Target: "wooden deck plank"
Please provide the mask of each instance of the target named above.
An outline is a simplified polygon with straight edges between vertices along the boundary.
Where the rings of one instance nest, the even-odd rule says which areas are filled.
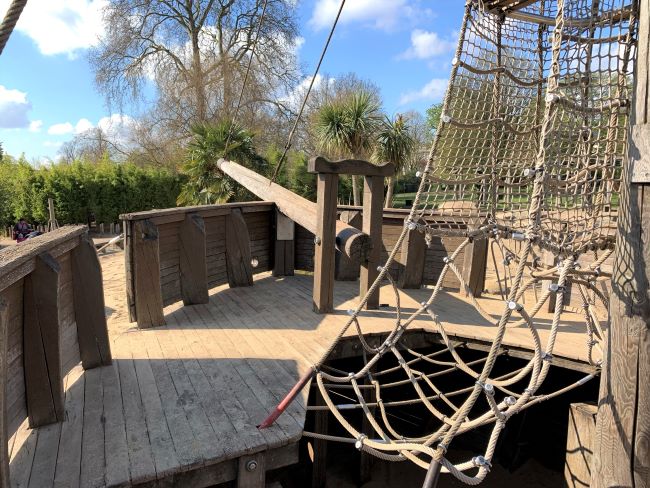
[[[91,488],[104,486],[105,480],[105,435],[104,408],[104,398],[102,380],[102,367],[87,370],[83,376],[85,384],[85,397],[83,406],[82,419],[83,428],[80,477],[80,486]],[[109,452],[109,456],[114,455]]]
[[[12,437],[11,443],[13,446],[10,456],[10,474],[11,486],[14,488],[23,488],[28,486],[34,458],[38,436],[37,430],[28,429],[27,420],[25,420]]]
[[[124,405],[122,390],[120,383],[120,372],[118,363],[123,363],[123,359],[117,360],[113,359],[113,364],[101,368],[101,377],[103,397],[104,443],[105,471],[105,485],[110,486],[118,486],[129,482],[134,472],[130,459],[132,452],[127,441],[127,425],[125,419],[127,410]],[[155,471],[149,450],[142,457],[149,462],[140,462],[140,472],[144,471],[141,466],[150,466],[150,472]],[[135,402],[139,400],[139,394],[136,394]]]

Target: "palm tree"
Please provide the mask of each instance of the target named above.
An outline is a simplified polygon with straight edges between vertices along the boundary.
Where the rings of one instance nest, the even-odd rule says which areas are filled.
[[[222,203],[234,200],[244,200],[246,193],[245,189],[223,174],[217,167],[218,158],[227,157],[262,174],[268,169],[265,160],[256,153],[252,140],[253,135],[241,126],[229,121],[222,121],[214,125],[206,124],[198,124],[192,128],[193,138],[188,147],[188,159],[183,168],[183,173],[188,177],[177,199],[179,205],[188,205]]]
[[[401,172],[414,151],[416,146],[416,142],[411,133],[410,127],[403,115],[399,114],[392,120],[387,117],[383,120],[378,132],[376,139],[376,144],[373,156],[374,162],[389,162],[394,164],[396,169],[396,175]],[[388,180],[388,187],[385,202],[385,207],[392,207],[395,181],[395,177],[391,176]]]
[[[380,106],[373,94],[364,90],[359,90],[343,100],[336,100],[325,103],[318,112],[316,118],[316,133],[318,144],[321,148],[331,153],[344,154],[353,159],[360,159],[369,153],[372,148],[380,116]],[[352,180],[354,205],[360,205],[359,188],[357,182],[357,176],[353,175]]]

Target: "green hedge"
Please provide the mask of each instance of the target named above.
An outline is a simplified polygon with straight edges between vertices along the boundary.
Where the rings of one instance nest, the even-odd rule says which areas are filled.
[[[127,163],[115,163],[107,162],[96,164],[78,162],[70,164],[56,164],[49,167],[35,168],[25,161],[6,161],[0,162],[0,224],[10,225],[23,216],[32,224],[46,224],[48,219],[47,201],[50,196],[54,201],[58,224],[86,223],[92,220],[106,223],[117,222],[121,213],[159,208],[174,207],[182,184],[181,177],[166,170],[146,169]]]

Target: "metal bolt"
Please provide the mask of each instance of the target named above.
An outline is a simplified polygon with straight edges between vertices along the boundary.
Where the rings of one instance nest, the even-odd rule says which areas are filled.
[[[320,245],[321,243],[321,238],[319,237],[315,237],[314,240],[315,245]]]
[[[256,470],[258,466],[258,465],[257,461],[253,460],[249,460],[246,464],[245,467],[248,472],[252,472]]]

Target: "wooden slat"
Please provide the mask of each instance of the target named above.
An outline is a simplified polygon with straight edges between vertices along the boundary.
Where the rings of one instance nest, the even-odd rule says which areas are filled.
[[[8,321],[9,311],[7,302],[0,297],[0,488],[10,488],[9,465],[9,456],[8,449],[9,441],[7,419],[7,406],[6,389],[8,369],[7,355],[8,347]]]
[[[384,176],[365,176],[364,181],[363,206],[363,214],[362,231],[370,236],[371,246],[365,260],[362,259],[360,273],[360,297],[366,297],[366,296],[379,274],[378,267],[380,263],[383,214],[384,180]],[[366,298],[365,309],[377,309],[379,306],[379,286]]]
[[[231,287],[246,286],[252,286],[253,282],[251,260],[250,239],[247,226],[240,209],[234,208],[226,218],[226,258],[228,277],[228,282]]]
[[[153,223],[147,220],[142,220],[135,223],[133,241],[134,249],[133,253],[136,312],[138,327],[142,328],[155,327],[165,324],[163,312],[163,301],[160,283],[159,248],[159,242],[157,228]]]
[[[56,466],[53,486],[60,488],[77,488],[81,486],[85,488],[88,484],[80,485],[80,478],[82,455],[82,436],[84,420],[84,405],[85,379],[82,368],[78,366],[66,376],[65,421],[61,426],[59,445],[66,446],[59,450],[56,460]]]
[[[63,420],[64,416],[64,399],[59,340],[58,305],[59,267],[57,261],[46,252],[36,258],[34,271],[24,279],[24,340],[25,378],[28,413],[31,427],[36,427]]]
[[[206,234],[204,220],[197,214],[186,214],[185,219],[181,225],[180,230],[180,285],[182,298],[185,305],[204,303],[208,303],[208,290],[206,256]]]

